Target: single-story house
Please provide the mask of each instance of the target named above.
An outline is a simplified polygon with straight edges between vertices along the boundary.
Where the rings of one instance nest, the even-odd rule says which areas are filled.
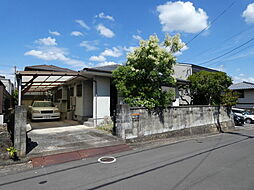
[[[234,91],[239,93],[239,95],[238,102],[236,106],[237,108],[250,109],[254,110],[254,83],[244,81],[242,82],[233,84],[228,88]]]
[[[108,117],[112,116],[116,108],[116,105],[122,102],[122,98],[118,94],[116,89],[112,82],[112,71],[116,69],[119,65],[115,64],[116,65],[111,65],[89,68],[85,68],[82,70],[77,72],[72,70],[49,65],[30,66],[25,68],[25,71],[17,72],[17,76],[23,85],[23,89],[22,91],[25,96],[23,98],[23,104],[27,104],[39,97],[39,95],[34,93],[43,93],[41,97],[51,99],[59,108],[63,119],[71,119],[81,121],[87,121],[96,125],[100,124],[102,122]],[[192,74],[204,70],[214,72],[215,70],[190,64],[179,63],[174,66],[175,73],[174,75],[177,80],[177,86],[175,88],[176,93],[175,100],[172,105],[177,106],[186,104],[187,103],[180,98],[181,91],[180,93],[178,89],[178,85],[186,85],[190,82],[186,79]],[[30,102],[26,99],[30,95]],[[188,99],[190,97],[184,97]]]

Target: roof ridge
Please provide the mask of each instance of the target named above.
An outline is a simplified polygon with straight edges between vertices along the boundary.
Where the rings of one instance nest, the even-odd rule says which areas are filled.
[[[254,83],[246,81],[241,82],[244,83],[254,85]]]

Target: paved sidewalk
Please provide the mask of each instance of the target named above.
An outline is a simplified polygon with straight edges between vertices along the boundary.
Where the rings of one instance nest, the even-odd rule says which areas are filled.
[[[45,156],[33,158],[31,159],[33,167],[38,167],[50,165],[63,163],[76,160],[79,160],[90,157],[94,157],[102,155],[108,155],[121,152],[128,151],[132,149],[127,145],[125,144],[121,144],[119,145],[109,146],[103,147],[86,149],[82,150],[78,150],[76,151],[63,153],[52,155]]]

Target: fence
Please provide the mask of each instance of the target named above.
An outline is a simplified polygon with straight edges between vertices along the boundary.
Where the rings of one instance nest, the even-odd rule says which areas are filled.
[[[152,138],[159,135],[168,137],[171,136],[187,135],[200,134],[211,132],[218,130],[227,130],[231,128],[234,128],[234,124],[231,112],[228,108],[219,106],[196,106],[174,107],[170,107],[165,109],[159,110],[150,111],[146,109],[142,108],[131,108],[127,105],[117,105],[116,127],[116,131],[117,135],[123,139],[131,141],[132,140],[140,140],[144,138]]]

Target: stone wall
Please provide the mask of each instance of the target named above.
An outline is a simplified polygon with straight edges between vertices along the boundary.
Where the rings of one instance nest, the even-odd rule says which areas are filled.
[[[153,111],[149,111],[143,108],[131,108],[127,105],[118,105],[117,111],[116,128],[117,135],[122,138],[129,141],[134,140],[141,140],[145,138],[152,138],[159,135],[160,136],[170,137],[171,136],[188,135],[201,134],[210,132],[214,132],[219,130],[223,130],[223,131],[234,128],[234,124],[232,116],[230,111],[226,107],[214,106],[195,106],[175,107],[171,107],[166,109]]]
[[[11,138],[7,129],[7,125],[5,123],[4,125],[0,125],[0,162],[2,158],[3,159],[9,159],[8,152],[7,153],[6,148],[8,148],[14,145],[12,144],[11,139]]]

